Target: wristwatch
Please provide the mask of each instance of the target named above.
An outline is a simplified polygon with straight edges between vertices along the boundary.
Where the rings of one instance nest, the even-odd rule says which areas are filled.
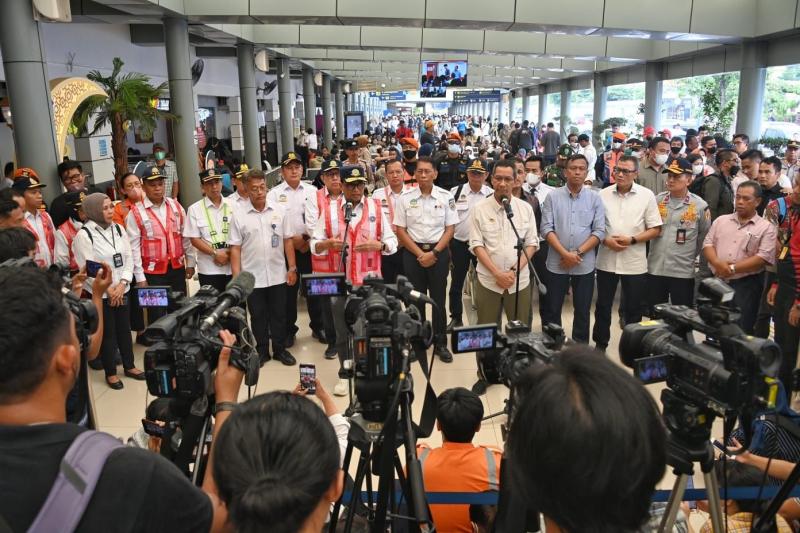
[[[630,244],[633,245],[637,244],[637,238],[636,240],[635,236],[631,236],[630,239]]]
[[[381,252],[385,252],[387,248],[387,246],[385,242],[382,242],[381,245]]]
[[[289,267],[287,271],[290,272],[297,272],[297,267],[295,266],[291,266],[293,267]]]
[[[441,252],[435,248],[434,248],[431,250],[434,255],[438,258],[438,257]]]
[[[580,258],[584,258],[583,257],[585,254],[586,253],[578,249],[576,249],[575,252]]]
[[[729,270],[731,274],[735,274],[736,272],[735,264],[729,264]]]
[[[234,411],[238,404],[235,402],[222,401],[224,402],[219,402],[214,405],[214,414],[224,411]]]

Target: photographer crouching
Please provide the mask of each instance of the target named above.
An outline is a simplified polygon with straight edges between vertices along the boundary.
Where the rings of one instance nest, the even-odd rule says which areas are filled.
[[[224,506],[217,504],[216,489],[208,469],[203,491],[193,486],[177,468],[159,455],[143,450],[113,445],[105,460],[93,465],[100,473],[92,480],[87,470],[74,468],[72,461],[86,451],[70,447],[86,430],[66,422],[64,404],[78,377],[80,369],[80,350],[75,321],[60,291],[46,272],[35,268],[7,267],[0,270],[0,390],[0,493],[0,526],[5,522],[12,531],[36,531],[62,530],[93,531],[207,531],[221,529],[228,518]],[[236,401],[244,373],[228,365],[234,337],[225,330],[220,335],[225,347],[221,350],[214,384],[217,404],[230,408]],[[90,498],[82,502],[85,510],[75,513],[75,505],[68,503],[66,507],[75,515],[75,525],[69,525],[67,513],[59,513],[54,520],[52,511],[65,502],[63,494],[82,492],[84,482]],[[217,408],[215,438],[230,412]],[[52,488],[60,488],[59,496],[48,496]],[[92,449],[84,458],[98,455]]]

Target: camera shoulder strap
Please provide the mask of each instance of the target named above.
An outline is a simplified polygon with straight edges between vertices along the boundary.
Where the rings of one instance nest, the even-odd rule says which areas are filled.
[[[93,236],[92,235],[88,228],[85,225],[81,227],[82,232],[83,231],[85,231],[89,238],[91,243],[94,244]]]
[[[119,440],[105,433],[88,430],[77,436],[60,462],[59,472],[44,504],[28,530],[28,533],[44,533],[54,531],[75,531],[91,498],[107,458],[114,450],[123,446]]]

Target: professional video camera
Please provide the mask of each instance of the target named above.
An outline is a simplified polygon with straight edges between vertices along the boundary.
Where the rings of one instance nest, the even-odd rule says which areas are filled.
[[[248,386],[256,383],[258,378],[259,362],[248,327],[244,310],[236,306],[244,302],[253,289],[255,281],[253,275],[247,272],[243,272],[230,282],[222,294],[210,286],[203,286],[193,297],[178,297],[170,307],[172,312],[151,324],[145,331],[145,339],[155,343],[145,352],[144,363],[146,380],[149,392],[157,397],[175,397],[189,400],[202,397],[210,393],[211,373],[216,369],[221,345],[218,335],[221,330],[239,331],[239,341],[231,352],[231,363],[246,373],[245,382]]]

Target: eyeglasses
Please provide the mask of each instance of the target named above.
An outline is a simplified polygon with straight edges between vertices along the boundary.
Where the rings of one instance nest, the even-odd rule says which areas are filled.
[[[80,172],[78,172],[73,174],[63,177],[62,181],[65,183],[70,183],[79,181],[83,178]]]
[[[636,170],[632,170],[619,168],[615,168],[614,171],[615,174],[623,176],[630,176],[636,174],[637,172]]]

